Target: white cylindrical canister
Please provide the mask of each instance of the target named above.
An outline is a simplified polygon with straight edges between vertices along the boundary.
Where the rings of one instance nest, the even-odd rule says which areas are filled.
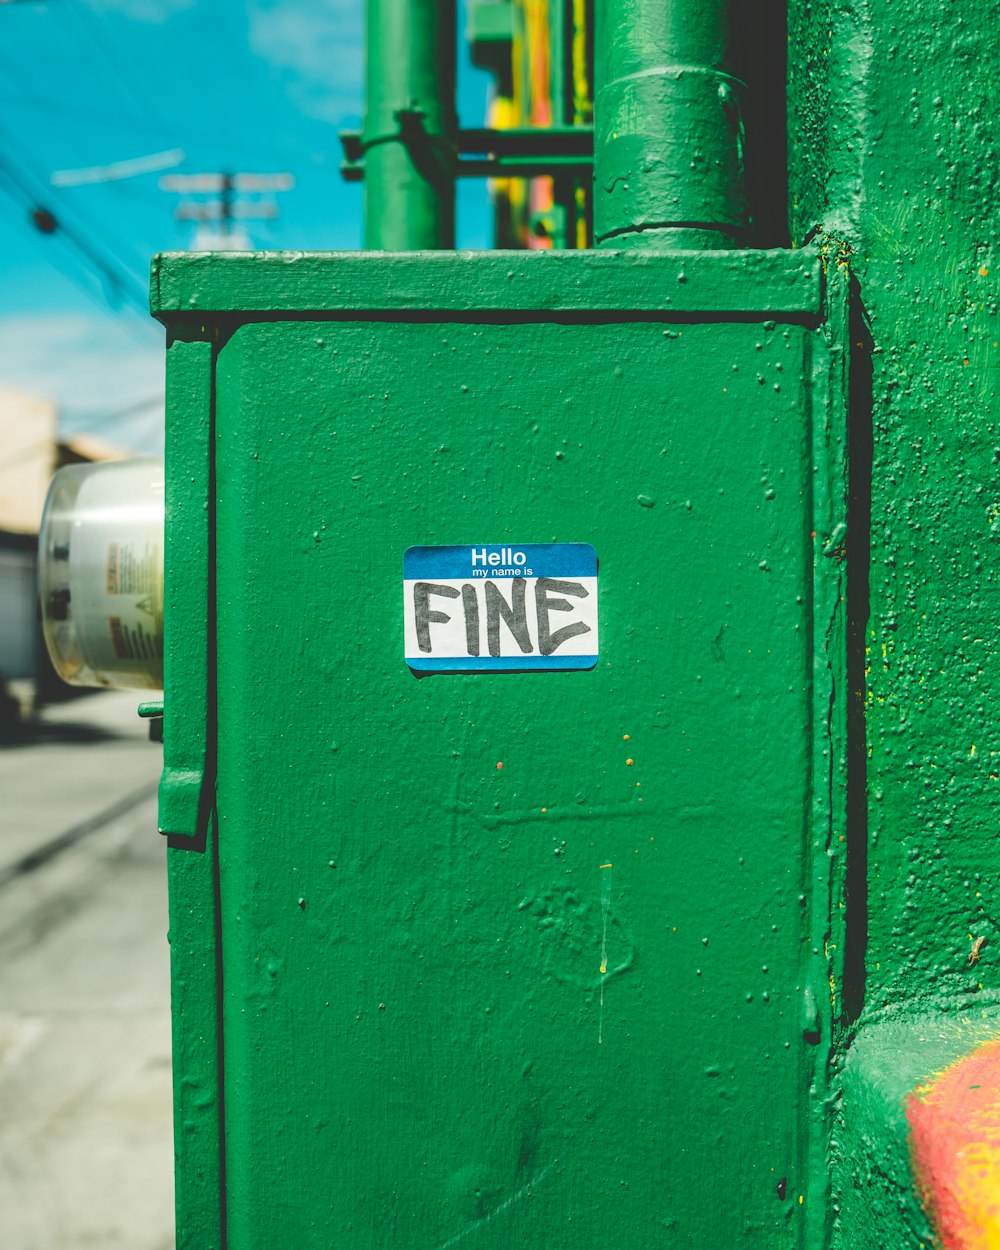
[[[118,462],[69,466],[58,470],[49,488],[39,536],[39,589],[44,637],[54,666],[63,679],[73,685],[163,689],[163,578],[164,466],[161,458],[143,458]]]

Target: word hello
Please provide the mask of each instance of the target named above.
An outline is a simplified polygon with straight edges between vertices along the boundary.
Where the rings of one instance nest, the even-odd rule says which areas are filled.
[[[532,569],[526,568],[527,556],[523,551],[517,551],[509,547],[501,547],[499,551],[487,552],[487,548],[471,548],[472,576],[477,577],[498,576],[532,576]]]

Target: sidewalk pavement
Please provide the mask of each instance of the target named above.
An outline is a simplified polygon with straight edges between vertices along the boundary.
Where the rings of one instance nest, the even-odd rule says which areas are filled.
[[[160,748],[148,742],[146,728],[135,716],[137,694],[102,693],[45,711],[32,740],[0,749],[0,1239],[5,1250],[168,1250],[173,1246],[168,950],[164,846],[155,829],[155,783],[161,764]]]

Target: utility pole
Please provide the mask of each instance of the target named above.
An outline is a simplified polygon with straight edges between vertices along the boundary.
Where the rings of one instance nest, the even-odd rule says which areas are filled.
[[[367,0],[367,105],[362,137],[365,160],[365,247],[375,250],[448,249],[454,247],[454,208],[457,155],[457,122],[455,108],[455,0]]]
[[[161,190],[178,193],[184,196],[212,196],[216,198],[181,201],[175,213],[177,220],[197,222],[191,251],[235,251],[254,250],[251,240],[242,222],[249,220],[276,219],[280,212],[274,200],[259,198],[265,194],[292,190],[295,178],[289,173],[264,174],[219,172],[187,175],[167,175],[159,180]],[[255,199],[240,199],[243,194],[255,195]]]

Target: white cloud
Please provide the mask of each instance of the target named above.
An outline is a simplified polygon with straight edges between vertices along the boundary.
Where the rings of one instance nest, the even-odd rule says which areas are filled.
[[[361,0],[256,0],[248,6],[251,49],[287,77],[289,90],[297,105],[308,115],[325,121],[338,122],[346,115],[361,113],[363,101],[364,45],[364,6]]]
[[[115,11],[135,21],[159,25],[170,19],[174,14],[193,7],[199,0],[99,0],[99,7],[104,11]]]
[[[119,318],[78,314],[36,314],[0,318],[0,384],[54,400],[59,408],[61,434],[89,432],[133,450],[155,452],[162,450],[163,409],[162,402],[165,352],[161,334],[154,326],[146,344]]]

